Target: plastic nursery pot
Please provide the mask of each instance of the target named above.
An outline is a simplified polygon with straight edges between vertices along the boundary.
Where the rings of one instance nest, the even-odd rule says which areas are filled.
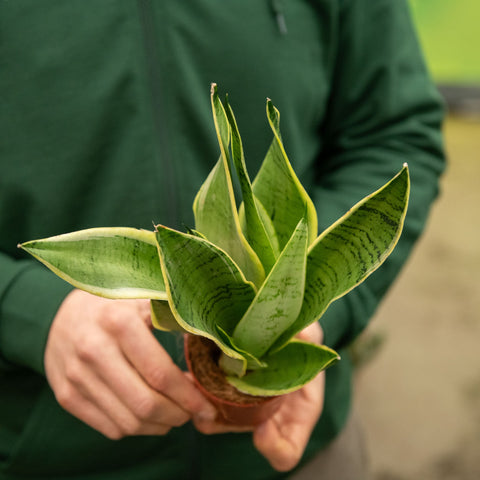
[[[276,412],[283,400],[283,396],[265,397],[253,396],[240,392],[227,382],[224,373],[218,365],[220,351],[214,342],[204,337],[186,334],[184,338],[184,346],[187,365],[194,378],[196,384],[199,389],[217,409],[219,413],[217,420],[223,423],[244,426],[255,426],[261,424]]]

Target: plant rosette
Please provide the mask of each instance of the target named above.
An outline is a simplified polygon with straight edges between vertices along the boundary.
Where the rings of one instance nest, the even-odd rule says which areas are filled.
[[[242,142],[233,112],[227,98],[223,104],[213,83],[211,93],[213,118],[220,149],[220,157],[196,195],[194,202],[195,229],[182,232],[158,224],[153,232],[126,227],[89,229],[25,243],[20,246],[43,263],[55,273],[76,287],[107,298],[145,298],[151,300],[152,323],[157,329],[187,333],[215,346],[217,372],[231,388],[245,394],[255,404],[265,402],[272,410],[282,395],[298,390],[339,359],[338,354],[329,347],[300,340],[296,335],[321,317],[331,303],[346,294],[362,282],[386,260],[400,238],[407,209],[410,187],[409,171],[406,165],[384,185],[363,199],[319,235],[314,204],[296,176],[285,151],[280,134],[280,114],[268,98],[266,106],[267,118],[273,134],[272,142],[253,183],[247,172]],[[241,197],[237,207],[232,177],[236,173]],[[235,418],[215,402],[228,422],[237,422]],[[187,358],[193,372],[197,372],[197,361],[188,353]],[[206,392],[205,380],[198,387]],[[249,423],[261,421],[253,415]]]

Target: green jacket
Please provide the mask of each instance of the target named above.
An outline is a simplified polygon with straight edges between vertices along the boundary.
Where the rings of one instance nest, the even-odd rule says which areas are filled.
[[[265,115],[265,98],[270,97],[281,112],[283,139],[292,164],[316,203],[322,230],[364,196],[382,185],[408,161],[412,179],[411,202],[402,239],[387,263],[358,288],[333,304],[321,320],[327,345],[341,350],[361,332],[402,266],[422,230],[444,166],[440,131],[443,108],[426,72],[404,0],[310,0],[280,1],[72,0],[2,0],[0,8],[0,478],[70,479],[258,479],[281,478],[253,448],[250,434],[203,436],[187,425],[161,437],[136,437],[114,442],[103,437],[61,409],[44,379],[43,352],[50,324],[60,303],[71,287],[17,249],[19,242],[96,226],[126,226],[152,228],[152,221],[180,228],[193,225],[191,206],[194,195],[219,156],[209,104],[209,84],[216,81],[222,94],[228,92],[244,140],[249,171],[254,176],[272,138]],[[351,366],[345,353],[341,362],[327,372],[325,410],[312,437],[305,460],[327,444],[343,426],[349,411]],[[177,362],[183,361],[174,335],[159,333],[159,339]]]

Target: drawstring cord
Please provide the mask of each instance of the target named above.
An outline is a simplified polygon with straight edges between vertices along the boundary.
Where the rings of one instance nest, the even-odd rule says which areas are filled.
[[[287,27],[283,10],[283,0],[271,0],[271,7],[275,16],[275,17],[280,34],[285,35],[288,33]]]

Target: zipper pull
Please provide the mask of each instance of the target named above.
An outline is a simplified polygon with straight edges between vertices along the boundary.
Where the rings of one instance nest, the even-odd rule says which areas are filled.
[[[281,35],[287,35],[288,31],[283,10],[283,0],[271,0],[271,7],[275,16],[276,22],[277,22],[277,26]]]

